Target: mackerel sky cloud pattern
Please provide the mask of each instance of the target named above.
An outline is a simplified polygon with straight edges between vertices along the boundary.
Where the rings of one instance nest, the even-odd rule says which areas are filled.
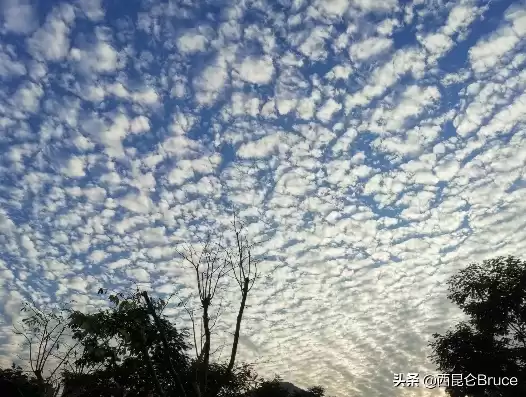
[[[432,332],[440,332],[461,317],[446,299],[444,281],[462,266],[497,255],[522,254],[526,247],[526,5],[525,1],[359,0],[197,1],[79,0],[74,2],[5,0],[0,4],[0,341],[1,362],[8,365],[19,349],[10,325],[19,317],[20,301],[31,297],[43,305],[74,300],[75,307],[95,309],[106,304],[95,292],[102,286],[115,290],[139,287],[192,300],[193,279],[176,254],[176,248],[230,224],[229,209],[236,207],[254,239],[265,241],[260,245],[262,279],[249,298],[239,358],[254,362],[262,375],[277,373],[300,386],[322,384],[335,396],[400,396],[441,395],[441,391],[393,388],[393,373],[414,372],[433,373],[426,346]],[[227,308],[217,329],[219,338],[227,337],[236,312]],[[181,325],[188,324],[176,301],[168,311]],[[236,301],[235,289],[227,283],[226,303]]]

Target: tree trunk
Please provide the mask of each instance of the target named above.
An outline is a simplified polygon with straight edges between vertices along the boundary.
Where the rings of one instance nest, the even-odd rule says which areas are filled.
[[[234,339],[232,348],[230,361],[227,369],[227,373],[230,373],[233,369],[237,352],[238,344],[239,340],[241,323],[244,310],[248,293],[249,282],[249,278],[245,278],[242,291],[242,298],[241,302],[236,321],[236,326],[234,335]]]
[[[201,385],[200,389],[203,397],[207,396],[208,371],[210,359],[211,339],[211,335],[209,317],[209,303],[205,302],[203,306],[203,323],[205,335],[205,343],[203,349],[203,359],[201,365]]]
[[[42,375],[42,371],[40,369],[36,369],[34,372],[35,376],[37,380],[39,390],[40,394],[44,397],[48,397],[49,395],[49,391],[45,381],[44,380]]]
[[[165,397],[165,394],[160,383],[158,378],[146,345],[146,340],[144,334],[142,330],[140,330],[141,336],[141,342],[140,346],[143,356],[143,358],[146,362],[149,371],[154,383],[156,391],[161,397]]]
[[[148,309],[154,320],[157,329],[160,335],[163,346],[165,360],[168,365],[169,370],[172,377],[178,382],[182,392],[183,396],[186,397],[186,392],[183,384],[179,375],[173,366],[170,356],[169,346],[167,341],[166,336],[159,318],[152,304],[147,292],[143,290],[142,295],[147,305]]]

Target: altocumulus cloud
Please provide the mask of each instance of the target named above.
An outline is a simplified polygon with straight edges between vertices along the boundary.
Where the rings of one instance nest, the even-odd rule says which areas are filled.
[[[115,290],[137,285],[166,294],[177,288],[181,297],[191,297],[193,279],[177,257],[174,247],[229,224],[228,208],[237,207],[253,238],[265,240],[258,252],[266,254],[261,270],[269,276],[251,294],[242,341],[241,359],[258,361],[261,374],[278,373],[301,386],[319,382],[337,396],[423,395],[424,390],[394,389],[392,372],[433,372],[426,345],[431,333],[443,330],[460,316],[446,301],[444,280],[467,263],[502,254],[522,254],[526,247],[525,161],[526,157],[526,7],[525,2],[332,0],[321,1],[130,1],[79,0],[68,3],[7,0],[0,7],[0,299],[1,303],[0,350],[3,364],[8,364],[19,348],[10,326],[18,317],[19,302],[30,297],[46,305],[75,299],[75,305],[90,310],[105,304],[92,296],[101,285]],[[217,329],[222,333],[236,314],[227,311]],[[169,310],[173,316],[183,316],[175,306]]]

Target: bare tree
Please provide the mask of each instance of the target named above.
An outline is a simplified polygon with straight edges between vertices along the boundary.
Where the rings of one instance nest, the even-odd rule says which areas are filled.
[[[235,325],[234,338],[227,368],[226,375],[232,374],[238,349],[241,325],[248,295],[259,276],[257,268],[258,260],[254,257],[253,249],[256,244],[250,244],[243,224],[234,213],[233,226],[233,234],[228,244],[224,244],[222,236],[213,242],[209,235],[199,250],[192,246],[185,246],[182,252],[178,252],[185,261],[190,264],[194,272],[202,311],[199,324],[193,310],[188,307],[186,302],[181,300],[179,305],[184,307],[189,316],[192,323],[195,350],[198,366],[198,370],[196,374],[196,391],[199,396],[206,396],[207,380],[207,373],[211,355],[215,353],[210,351],[211,341],[211,332],[220,315],[223,301],[221,297],[215,316],[211,317],[210,308],[223,278],[232,274],[239,288],[240,294],[240,302]],[[217,350],[222,349],[221,345]]]
[[[78,344],[73,341],[67,333],[68,327],[67,319],[60,312],[39,310],[34,304],[25,302],[22,307],[21,311],[28,314],[27,317],[23,318],[20,325],[13,327],[15,334],[20,335],[24,338],[24,343],[28,348],[28,359],[31,372],[35,375],[43,396],[57,396],[60,389],[60,381],[59,377],[63,368],[71,364],[71,359],[76,351]]]
[[[244,230],[243,224],[238,220],[234,214],[233,226],[235,235],[234,248],[227,251],[227,261],[233,273],[241,293],[241,301],[236,320],[236,324],[230,360],[227,369],[229,373],[233,370],[235,362],[239,340],[241,326],[244,310],[246,306],[247,297],[259,275],[257,268],[258,261],[253,256],[252,250],[255,244],[250,244]]]
[[[200,338],[199,350],[197,346],[195,319],[192,313],[191,316],[194,332],[194,344],[196,348],[197,362],[197,377],[195,386],[198,396],[206,396],[207,392],[208,370],[210,362],[211,350],[211,330],[214,324],[211,323],[210,307],[218,289],[219,284],[229,270],[220,241],[214,243],[209,235],[199,252],[191,245],[186,246],[183,251],[178,252],[185,261],[191,265],[195,273],[199,298],[202,309],[201,324],[202,330]]]

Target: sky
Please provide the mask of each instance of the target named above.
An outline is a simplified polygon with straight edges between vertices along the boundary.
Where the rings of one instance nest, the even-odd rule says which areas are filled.
[[[464,266],[500,255],[523,255],[526,243],[526,2],[502,1],[383,0],[175,1],[102,0],[54,1],[4,0],[0,2],[0,315],[0,356],[7,365],[20,350],[11,326],[19,319],[20,301],[30,298],[45,306],[73,300],[74,307],[92,311],[105,305],[97,290],[129,291],[138,286],[163,296],[177,290],[180,299],[193,299],[194,279],[175,251],[185,242],[196,243],[209,232],[228,228],[233,208],[246,225],[264,276],[249,294],[238,359],[257,363],[260,375],[277,374],[301,387],[319,383],[336,397],[439,396],[442,391],[393,387],[393,373],[437,373],[428,357],[430,336],[461,320],[460,312],[448,302],[445,280]],[[218,326],[218,341],[229,337],[239,300],[234,288],[225,289],[225,311]],[[184,312],[174,304],[166,311],[180,325],[189,324]]]

